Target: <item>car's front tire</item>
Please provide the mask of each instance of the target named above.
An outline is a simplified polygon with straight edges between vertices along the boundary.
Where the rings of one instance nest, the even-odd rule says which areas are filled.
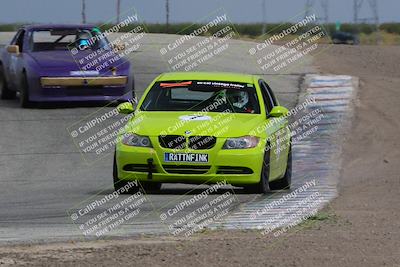
[[[244,187],[247,192],[251,193],[258,193],[265,194],[269,192],[270,191],[269,184],[270,161],[270,150],[266,149],[264,156],[262,170],[261,169],[260,181],[258,184]]]
[[[9,90],[7,83],[3,66],[0,63],[0,89],[1,99],[14,99],[16,96],[16,92],[11,90]]]
[[[121,192],[121,194],[132,194],[138,192],[139,188],[140,187],[131,187],[127,186],[127,182],[118,178],[118,172],[116,159],[116,155],[114,153],[113,168],[113,182],[115,191]],[[120,190],[125,187],[126,188],[128,188],[128,190]]]
[[[21,85],[19,92],[20,106],[23,108],[27,108],[31,106],[31,102],[29,100],[29,87],[28,80],[25,72],[22,76]]]

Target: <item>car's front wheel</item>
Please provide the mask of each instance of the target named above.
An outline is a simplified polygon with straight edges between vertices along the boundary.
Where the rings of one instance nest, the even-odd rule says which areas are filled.
[[[31,103],[29,100],[29,86],[27,77],[25,73],[22,75],[21,86],[19,92],[20,105],[21,107],[26,108],[30,107]]]
[[[270,191],[269,184],[270,161],[270,150],[266,149],[264,156],[262,170],[261,169],[260,181],[258,184],[244,187],[246,191],[248,191],[251,193],[260,193],[264,194]]]
[[[3,66],[0,63],[0,87],[1,99],[14,99],[16,95],[16,92],[11,90],[9,90],[7,83]]]

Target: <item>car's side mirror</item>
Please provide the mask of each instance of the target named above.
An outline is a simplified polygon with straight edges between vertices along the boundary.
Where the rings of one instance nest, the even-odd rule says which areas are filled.
[[[282,106],[277,106],[273,107],[268,116],[269,117],[277,117],[286,116],[288,114],[289,110],[286,108]]]
[[[17,45],[11,45],[7,46],[7,52],[11,53],[18,54],[20,53],[19,46]]]
[[[116,108],[119,113],[124,114],[129,114],[133,112],[134,112],[134,108],[131,102],[124,102],[120,104],[119,104]]]

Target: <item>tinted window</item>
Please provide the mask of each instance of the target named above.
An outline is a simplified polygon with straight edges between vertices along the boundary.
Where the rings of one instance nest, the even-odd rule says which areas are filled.
[[[22,52],[23,52],[23,41],[25,33],[25,30],[20,30],[14,38],[11,43],[13,45],[18,45],[19,47],[19,51]]]
[[[265,81],[263,81],[264,85],[267,90],[269,95],[270,95],[271,98],[273,103],[273,106],[277,106],[278,104],[277,100],[272,90],[269,86]]]
[[[261,90],[264,102],[265,108],[267,112],[267,114],[271,111],[274,105],[274,103],[273,99],[270,95],[266,84],[263,80],[260,80],[259,83]]]
[[[30,43],[32,51],[39,51],[62,50],[70,50],[74,48],[78,48],[80,50],[94,50],[102,48],[105,49],[109,49],[110,48],[107,40],[101,33],[97,28],[91,30],[83,29],[62,29],[40,30],[36,30],[32,32]]]
[[[211,81],[170,81],[166,82],[158,82],[151,88],[140,108],[142,111],[195,111],[218,112],[247,113],[252,113],[259,114],[260,110],[256,93],[255,87],[250,84],[225,82]]]
[[[17,40],[19,37],[22,31],[23,30],[19,30],[13,38],[10,44],[12,45],[16,45]]]

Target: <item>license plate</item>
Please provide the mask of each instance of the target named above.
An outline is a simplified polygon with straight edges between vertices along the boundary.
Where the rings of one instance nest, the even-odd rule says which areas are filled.
[[[208,163],[209,159],[208,158],[208,154],[190,153],[164,153],[164,162],[185,162],[204,163]]]
[[[73,76],[98,76],[100,74],[99,71],[70,71],[70,75]]]

